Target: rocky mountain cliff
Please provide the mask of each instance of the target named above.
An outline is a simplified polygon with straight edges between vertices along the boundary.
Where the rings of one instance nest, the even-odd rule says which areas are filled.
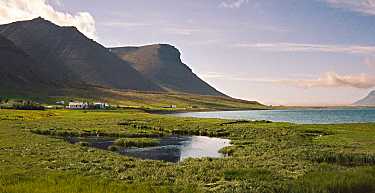
[[[110,52],[117,54],[120,58],[129,63],[139,72],[147,78],[151,79],[161,87],[169,91],[173,91],[205,95],[226,96],[202,80],[195,74],[192,71],[188,66],[181,61],[179,50],[170,45],[162,44],[158,44],[156,45],[151,45],[139,47],[126,47],[110,48]]]
[[[354,103],[354,105],[361,106],[375,106],[375,91],[373,91],[369,93],[368,96],[367,96],[364,98]]]
[[[86,37],[74,27],[61,27],[41,18],[31,20],[14,22],[9,24],[0,25],[0,90],[6,93],[11,90],[19,91],[28,88],[40,91],[45,91],[43,95],[54,93],[81,92],[87,89],[94,90],[104,89],[109,90],[113,89],[161,92],[172,92],[216,96],[226,96],[202,80],[185,64],[180,60],[181,53],[175,47],[165,44],[160,44],[137,47],[106,48],[93,40]]]
[[[87,38],[74,27],[61,27],[54,24],[41,18],[37,18],[32,20],[16,22],[0,26],[0,34],[13,42],[15,46],[24,51],[36,63],[26,62],[22,65],[28,65],[27,68],[36,71],[40,77],[52,84],[62,87],[68,87],[76,85],[91,85],[122,89],[126,89],[148,91],[162,91],[163,89],[146,78],[145,78],[128,63],[120,59],[103,46],[92,40]],[[10,73],[19,78],[21,71],[14,70]]]

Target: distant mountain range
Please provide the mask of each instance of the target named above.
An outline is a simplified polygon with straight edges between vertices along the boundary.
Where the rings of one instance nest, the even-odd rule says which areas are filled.
[[[61,27],[41,18],[37,18],[32,20],[15,22],[10,24],[0,25],[0,89],[5,90],[9,89],[13,90],[32,89],[37,90],[41,88],[50,90],[75,87],[100,87],[117,89],[160,92],[179,92],[204,95],[226,96],[196,76],[189,67],[182,63],[179,50],[170,45],[154,45],[139,47],[106,48],[98,43],[86,37],[74,27]]]
[[[371,92],[366,97],[354,103],[353,105],[362,106],[375,106],[375,90]]]

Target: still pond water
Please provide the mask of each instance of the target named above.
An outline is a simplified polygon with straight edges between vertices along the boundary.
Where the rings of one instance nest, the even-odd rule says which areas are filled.
[[[224,147],[231,145],[230,144],[230,140],[226,139],[216,138],[200,136],[168,136],[160,138],[160,142],[158,146],[142,148],[119,148],[118,153],[128,156],[135,157],[143,159],[162,160],[170,162],[179,162],[185,159],[190,158],[199,158],[206,157],[219,158],[225,156],[218,151]],[[91,147],[107,150],[113,144],[116,139],[114,138],[92,137],[82,138],[70,137],[65,139],[66,140],[71,143],[86,142]]]
[[[286,110],[264,110],[242,111],[205,112],[201,112],[183,113],[173,114],[176,116],[187,117],[210,118],[236,119],[251,120],[267,120],[277,122],[287,122],[305,124],[322,124],[345,123],[375,123],[375,108],[363,108],[341,109],[333,109],[325,108],[323,109],[308,109]]]

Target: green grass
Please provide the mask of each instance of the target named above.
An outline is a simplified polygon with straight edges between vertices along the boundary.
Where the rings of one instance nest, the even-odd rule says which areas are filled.
[[[323,168],[326,170],[315,171],[310,173],[303,177],[298,180],[291,183],[278,192],[293,193],[298,193],[302,192],[309,193],[330,193],[334,192],[347,193],[370,193],[375,192],[375,167],[361,167],[355,169],[344,171],[329,171],[329,168]]]
[[[87,192],[88,193],[112,193],[116,192],[137,193],[148,193],[153,192],[153,193],[176,192],[199,192],[200,190],[194,187],[184,186],[179,187],[159,186],[155,186],[148,183],[142,183],[134,185],[123,183],[118,180],[100,179],[92,177],[87,177],[70,174],[57,174],[52,172],[38,177],[33,177],[26,174],[4,175],[0,175],[0,192],[13,193],[32,193],[36,192],[41,193],[49,193],[54,192],[58,193],[62,192],[77,193]]]
[[[33,111],[0,110],[0,192],[59,192],[63,193],[80,192],[211,192],[300,192],[313,193],[374,192],[375,176],[375,142],[375,124],[302,125],[283,123],[240,121],[232,120],[185,118],[150,114],[137,110],[107,111],[78,111],[56,110]],[[189,159],[177,164],[159,161],[143,160],[120,155],[115,152],[91,148],[83,144],[70,144],[59,138],[66,135],[83,136],[97,135],[114,136],[137,141],[141,138],[177,134],[189,134],[231,138],[232,146],[220,150],[231,156],[223,158],[215,158]]]
[[[214,96],[198,95],[183,93],[148,92],[118,90],[99,88],[89,88],[84,90],[74,89],[62,90],[54,94],[54,96],[50,96],[46,94],[38,95],[34,94],[40,92],[33,92],[28,94],[10,95],[8,91],[3,93],[0,89],[0,93],[1,99],[9,99],[10,103],[17,100],[31,100],[46,105],[55,105],[57,101],[65,101],[67,103],[72,100],[91,102],[99,101],[102,102],[106,102],[116,107],[118,106],[129,109],[139,109],[150,112],[166,113],[170,112],[199,111],[224,110],[239,110],[262,109],[270,109],[270,107],[261,104],[255,101],[248,101],[236,99],[228,97]],[[165,108],[172,105],[176,105],[176,108]],[[0,103],[0,107],[8,105]]]
[[[122,147],[147,147],[156,146],[159,144],[160,140],[156,139],[148,138],[122,138],[115,140],[114,145]]]

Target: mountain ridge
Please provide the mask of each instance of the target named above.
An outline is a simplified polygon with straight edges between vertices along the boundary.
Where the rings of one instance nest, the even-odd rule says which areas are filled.
[[[197,94],[202,95],[227,96],[220,92],[197,76],[181,59],[181,52],[175,47],[168,44],[152,44],[138,47],[121,47],[109,48],[110,51],[118,55],[120,58],[129,63],[139,72],[147,78],[154,81],[161,87],[169,91],[172,91]]]
[[[353,104],[353,105],[360,106],[375,106],[375,90],[372,91],[364,98],[354,103]]]
[[[134,54],[134,60],[144,59],[142,63],[137,63],[120,58],[118,54],[82,34],[76,27],[62,27],[42,18],[36,18],[31,20],[14,22],[0,26],[0,95],[4,97],[30,98],[35,99],[70,98],[94,98],[128,105],[137,104],[152,105],[152,108],[174,104],[182,105],[187,108],[202,108],[219,109],[264,108],[264,106],[255,101],[245,101],[232,98],[218,91],[198,77],[188,66],[181,61],[181,52],[172,45],[164,44],[157,44],[140,47],[122,47],[121,50]],[[134,68],[140,64],[145,64],[144,70]],[[151,69],[150,64],[154,65]]]
[[[127,63],[108,51],[105,47],[85,36],[74,27],[61,27],[39,17],[31,20],[14,22],[0,26],[0,34],[12,41],[17,47],[23,50],[36,61],[41,64],[39,73],[47,76],[50,82],[53,82],[61,87],[68,87],[72,85],[91,85],[109,87],[120,89],[162,91],[163,89],[145,78]]]

